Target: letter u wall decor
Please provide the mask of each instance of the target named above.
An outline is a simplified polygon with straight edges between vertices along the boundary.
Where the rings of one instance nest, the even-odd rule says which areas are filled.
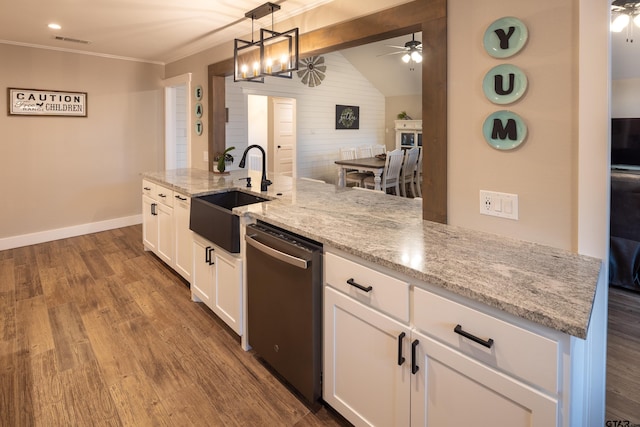
[[[511,104],[522,98],[526,91],[528,82],[526,74],[516,65],[504,63],[491,68],[486,74],[483,80],[483,91],[487,99],[497,105],[504,105]],[[528,40],[528,30],[522,21],[513,17],[503,17],[493,22],[485,32],[483,41],[485,50],[490,56],[499,59],[509,58],[522,50]],[[489,115],[485,120],[483,126],[483,135],[488,144],[499,150],[511,150],[523,143],[527,134],[527,127],[523,119],[517,113],[507,110],[499,110]]]

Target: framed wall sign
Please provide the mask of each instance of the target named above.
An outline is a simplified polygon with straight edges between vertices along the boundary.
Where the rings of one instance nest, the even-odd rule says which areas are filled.
[[[60,116],[87,117],[87,92],[68,92],[48,90],[22,89],[20,88],[8,88],[8,115],[25,116]]]
[[[338,129],[359,129],[359,107],[357,106],[336,105],[335,128]]]

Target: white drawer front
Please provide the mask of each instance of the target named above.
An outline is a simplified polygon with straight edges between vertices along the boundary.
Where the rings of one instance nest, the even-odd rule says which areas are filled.
[[[409,284],[405,282],[351,261],[330,253],[325,253],[325,276],[327,284],[351,296],[355,299],[405,322],[409,322]],[[367,291],[360,289],[356,285],[371,289]]]
[[[157,185],[156,190],[156,195],[155,199],[159,202],[167,206],[172,207],[174,202],[174,194],[173,190],[168,189],[162,186]]]
[[[543,388],[552,393],[558,393],[559,369],[559,346],[558,342],[526,330],[419,288],[414,288],[414,324],[416,328],[481,361],[488,365],[502,370]],[[462,335],[469,334],[480,339],[485,345],[476,342],[470,337]],[[460,325],[459,333],[455,333],[456,325]],[[491,340],[490,348],[486,347]]]
[[[142,184],[142,194],[150,197],[155,199],[156,197],[156,184],[152,182],[143,179]]]

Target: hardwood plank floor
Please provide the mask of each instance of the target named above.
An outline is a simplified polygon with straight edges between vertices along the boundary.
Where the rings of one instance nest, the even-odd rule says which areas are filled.
[[[640,293],[631,292],[625,289],[611,287],[609,293],[609,311],[607,361],[607,411],[606,420],[613,420],[628,421],[630,425],[640,425]]]
[[[191,302],[188,287],[181,278],[150,253],[143,251],[140,225],[0,252],[0,426],[339,426],[349,424],[326,407],[314,414],[285,386],[277,380],[252,352],[241,351],[238,337],[202,304]]]
[[[202,304],[191,302],[188,288],[184,281],[153,255],[143,250],[140,225],[0,252],[0,426],[74,426],[78,425],[141,426],[341,426],[349,424],[326,407],[314,414],[273,376],[252,353],[241,351],[238,337]],[[640,294],[612,287],[609,296],[609,318],[607,380],[607,420],[627,420],[631,424],[640,424]]]

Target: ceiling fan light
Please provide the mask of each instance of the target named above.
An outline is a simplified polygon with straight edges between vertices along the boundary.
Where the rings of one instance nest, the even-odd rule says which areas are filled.
[[[414,62],[419,63],[421,63],[423,58],[422,57],[421,53],[416,50],[411,53],[411,58]]]
[[[406,53],[406,54],[402,56],[402,60],[404,63],[408,63],[411,59],[411,55],[410,57],[409,53]]]
[[[615,18],[611,25],[611,31],[614,32],[621,32],[628,24],[630,20],[630,16],[627,14],[622,13],[624,14],[621,14]]]

